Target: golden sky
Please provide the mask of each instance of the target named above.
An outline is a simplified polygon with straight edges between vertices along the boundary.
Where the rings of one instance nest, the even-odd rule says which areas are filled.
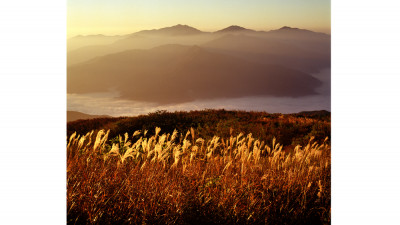
[[[221,0],[217,1],[205,0],[200,1],[188,0],[144,0],[140,1],[136,0],[68,0],[67,11],[67,36],[70,37],[77,35],[102,34],[114,35],[131,33],[146,29],[153,29],[172,26],[178,24],[185,24],[194,27],[203,31],[215,31],[231,25],[237,25],[256,30],[268,30],[275,29],[285,26],[297,27],[321,32],[330,33],[331,13],[329,0]]]

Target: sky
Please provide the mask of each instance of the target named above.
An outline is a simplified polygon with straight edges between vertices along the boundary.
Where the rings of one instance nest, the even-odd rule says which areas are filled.
[[[70,37],[78,35],[101,34],[115,35],[120,34],[126,34],[148,29],[154,29],[172,26],[178,24],[185,24],[194,27],[203,31],[215,31],[233,25],[237,25],[256,30],[268,30],[275,29],[285,26],[297,27],[326,33],[330,33],[331,21],[331,17],[330,0],[220,0],[216,1],[210,0],[197,1],[191,0],[140,0],[67,0],[67,36]]]

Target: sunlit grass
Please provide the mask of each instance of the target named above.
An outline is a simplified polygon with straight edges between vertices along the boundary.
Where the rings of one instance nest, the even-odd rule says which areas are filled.
[[[69,223],[86,223],[109,224],[121,223],[134,224],[315,224],[330,224],[330,146],[326,140],[318,144],[312,137],[306,146],[297,146],[289,151],[282,151],[283,147],[274,139],[270,144],[256,139],[250,134],[243,134],[222,138],[215,136],[209,140],[196,136],[194,129],[190,129],[187,133],[181,134],[175,131],[171,134],[162,132],[156,127],[154,136],[147,136],[147,131],[136,131],[131,134],[126,133],[110,141],[108,137],[109,131],[100,130],[96,136],[93,131],[83,136],[71,135],[67,144],[67,206]]]

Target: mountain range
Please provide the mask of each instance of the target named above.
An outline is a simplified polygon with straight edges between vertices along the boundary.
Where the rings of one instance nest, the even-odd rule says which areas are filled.
[[[148,49],[167,44],[197,45],[205,47],[211,47],[219,49],[223,49],[226,47],[210,46],[208,43],[225,36],[241,36],[235,38],[234,42],[231,41],[231,45],[237,46],[248,45],[248,39],[257,38],[259,43],[255,48],[263,48],[264,57],[267,54],[272,55],[276,52],[271,52],[270,49],[264,49],[265,45],[273,46],[276,45],[285,45],[289,48],[297,47],[303,50],[303,57],[309,57],[321,59],[321,54],[324,54],[324,63],[308,71],[303,66],[295,67],[306,72],[314,72],[330,64],[330,35],[297,28],[283,27],[277,30],[267,31],[255,31],[234,25],[214,32],[204,32],[189,26],[180,24],[175,26],[158,29],[140,31],[135,33],[122,36],[104,36],[96,35],[75,37],[68,40],[68,44],[67,65],[72,65],[83,62],[96,57],[119,52],[131,49]],[[300,57],[296,57],[295,60],[290,60],[290,63],[303,64],[304,60]],[[286,56],[293,58],[292,56],[293,52],[289,52]],[[79,48],[76,44],[77,40],[81,40]],[[240,54],[244,51],[236,52],[233,54]],[[250,52],[247,49],[244,53]]]
[[[322,83],[309,74],[330,66],[330,35],[301,29],[286,27],[277,30],[267,31],[256,31],[234,25],[215,32],[204,32],[186,25],[177,25],[159,29],[141,31],[131,34],[120,36],[104,36],[100,35],[84,36],[79,36],[68,40],[67,66],[67,93],[78,93],[105,92],[111,89],[119,91],[121,98],[163,104],[179,103],[202,99],[225,98],[252,96],[275,96],[298,97],[316,94],[315,89]],[[77,39],[81,41],[79,46]]]

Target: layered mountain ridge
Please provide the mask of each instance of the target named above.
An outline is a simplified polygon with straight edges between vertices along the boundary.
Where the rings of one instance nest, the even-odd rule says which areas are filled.
[[[330,36],[325,34],[296,28],[284,27],[277,30],[267,31],[257,31],[234,25],[215,32],[205,32],[189,26],[180,24],[175,26],[158,29],[140,31],[132,34],[120,36],[107,36],[97,35],[76,37],[71,40],[83,40],[94,43],[101,43],[97,45],[85,45],[67,52],[67,93],[79,93],[106,92],[111,89],[116,90],[120,93],[120,98],[164,104],[180,103],[202,99],[225,98],[233,98],[249,96],[265,96],[298,97],[316,94],[315,89],[322,83],[309,74],[330,66]]]

